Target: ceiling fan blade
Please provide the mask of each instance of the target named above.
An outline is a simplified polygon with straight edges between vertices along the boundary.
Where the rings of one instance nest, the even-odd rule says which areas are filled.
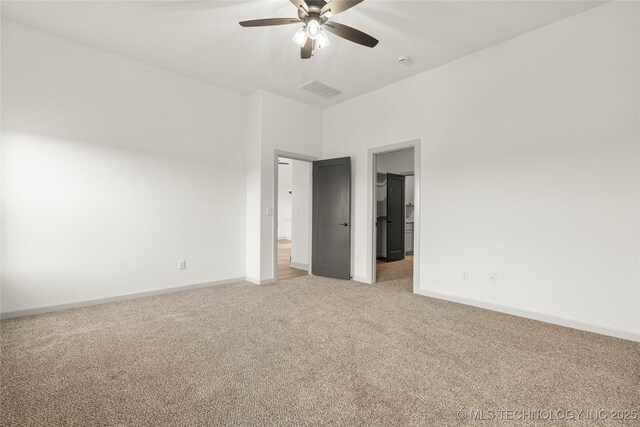
[[[301,50],[301,58],[303,59],[307,59],[311,58],[313,51],[313,40],[310,38],[308,38],[304,46]]]
[[[308,14],[309,8],[305,1],[306,0],[290,0],[293,5],[297,8],[299,12],[302,11],[305,16]]]
[[[365,0],[332,0],[324,6],[321,10],[321,14],[325,14],[326,12],[330,10],[333,16],[346,10],[360,3]]]
[[[244,27],[256,27],[271,26],[292,24],[301,22],[298,18],[272,18],[270,19],[261,19],[246,21],[239,22],[240,25]]]
[[[379,41],[373,37],[363,32],[348,26],[334,22],[326,22],[325,25],[325,29],[340,37],[361,45],[372,48],[376,46]]]

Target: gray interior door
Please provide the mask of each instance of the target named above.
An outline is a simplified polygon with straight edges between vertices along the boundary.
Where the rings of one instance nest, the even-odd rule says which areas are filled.
[[[313,190],[312,239],[312,274],[321,276],[350,280],[351,230],[351,164],[349,156],[344,158],[332,159],[313,162]]]
[[[387,225],[386,229],[387,237],[386,247],[387,253],[386,255],[387,261],[395,261],[405,259],[405,176],[387,173]]]

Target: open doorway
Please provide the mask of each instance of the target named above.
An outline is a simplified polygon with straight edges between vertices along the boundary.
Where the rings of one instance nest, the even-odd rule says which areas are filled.
[[[375,283],[385,283],[405,287],[410,292],[413,288],[415,226],[415,183],[414,179],[415,171],[415,148],[407,148],[399,150],[374,154],[375,174],[374,234],[375,254]]]
[[[277,156],[277,187],[276,258],[276,280],[284,280],[308,275],[310,263],[311,209],[311,162],[282,156]]]

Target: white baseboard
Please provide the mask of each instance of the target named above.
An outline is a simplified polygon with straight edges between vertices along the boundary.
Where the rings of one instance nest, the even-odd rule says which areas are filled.
[[[199,288],[229,284],[242,282],[246,279],[243,277],[235,278],[197,284],[183,285],[172,287],[153,290],[94,299],[62,304],[38,307],[34,308],[14,311],[0,314],[0,319],[6,319],[46,313],[102,304],[124,300],[134,299],[195,289]]]
[[[351,279],[354,281],[365,284],[372,284],[370,280],[365,277],[355,276]]]
[[[260,284],[260,279],[254,278],[250,276],[246,276],[245,279],[248,282],[254,284]]]
[[[308,271],[309,269],[309,268],[308,264],[297,263],[295,262],[290,262],[290,267],[293,268]]]
[[[497,304],[435,292],[419,289],[414,293],[424,296],[463,304],[526,318],[576,329],[628,340],[638,342],[640,342],[640,333],[603,326],[561,317],[522,309],[514,308]]]
[[[246,276],[244,280],[253,284],[260,285],[275,283],[277,281],[274,279],[260,279],[248,276]]]

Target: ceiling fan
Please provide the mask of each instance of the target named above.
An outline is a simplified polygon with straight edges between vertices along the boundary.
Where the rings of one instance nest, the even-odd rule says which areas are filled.
[[[329,39],[325,30],[345,39],[364,46],[372,48],[378,44],[378,40],[367,34],[351,27],[336,22],[328,21],[334,16],[360,3],[365,0],[289,0],[296,6],[298,13],[298,18],[277,18],[243,21],[238,24],[244,27],[256,27],[282,25],[303,23],[303,27],[299,28],[292,40],[301,47],[301,59],[311,58],[316,48],[321,49],[329,45]]]

